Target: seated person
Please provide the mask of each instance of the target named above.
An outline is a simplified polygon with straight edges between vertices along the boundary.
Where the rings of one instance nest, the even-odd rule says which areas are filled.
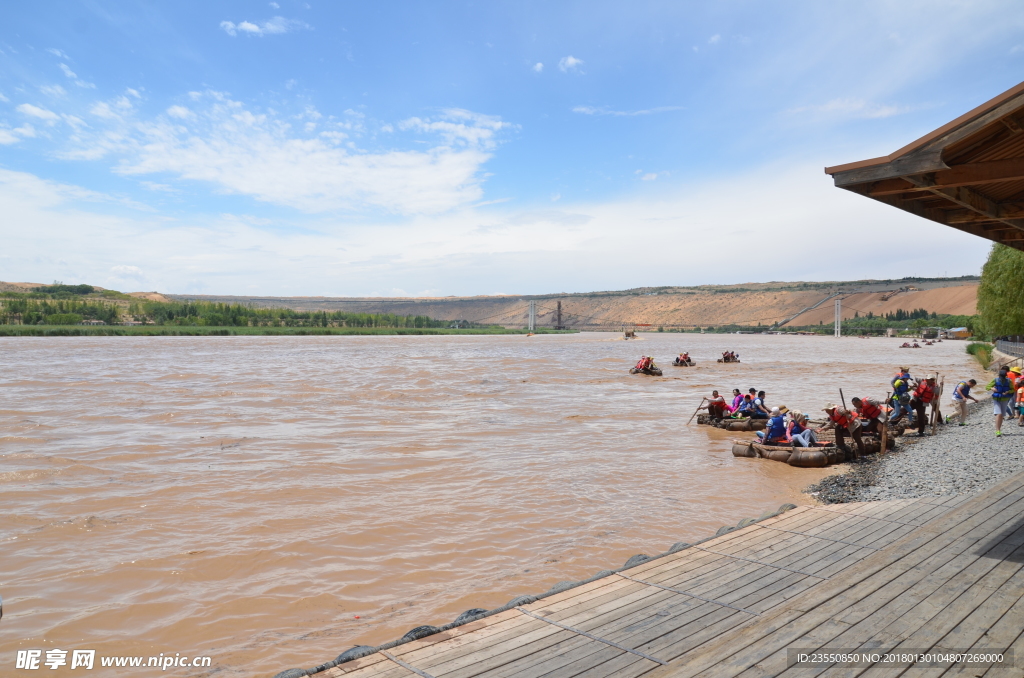
[[[818,443],[814,432],[808,425],[807,419],[805,415],[797,410],[790,413],[790,421],[787,427],[787,435],[794,448],[799,447],[811,447]]]
[[[758,391],[756,397],[752,399],[753,405],[753,412],[751,415],[752,418],[757,418],[764,419],[769,418],[770,413],[765,404],[765,391]]]
[[[729,411],[729,408],[725,400],[717,390],[713,390],[712,395],[707,404],[697,409],[707,409],[709,414],[714,418],[719,419],[724,418]]]
[[[753,402],[750,395],[743,395],[743,398],[734,414],[739,417],[750,417],[753,410]]]
[[[757,431],[756,434],[766,444],[778,444],[787,442],[787,428],[785,418],[785,414],[780,407],[773,407],[771,411],[767,426],[764,431]]]

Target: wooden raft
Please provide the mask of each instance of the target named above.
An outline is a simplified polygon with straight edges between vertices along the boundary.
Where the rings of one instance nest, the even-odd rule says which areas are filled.
[[[944,552],[945,534],[955,542],[981,523],[961,517],[978,505],[984,520],[995,519],[994,508],[1000,499],[985,500],[957,497],[948,499],[932,498],[799,508],[550,597],[329,669],[317,676],[420,678],[620,676],[695,674],[724,675],[720,662],[727,662],[736,675],[764,658],[775,660],[780,646],[772,640],[773,629],[784,623],[829,619],[824,607],[837,595],[818,592],[852,588],[877,574],[877,588],[914,567],[903,563],[908,548],[947,553],[942,563],[956,562],[957,554]],[[795,639],[816,630],[815,623],[794,626]],[[800,612],[811,607],[800,601],[813,601],[819,611]],[[1024,494],[1020,514],[1024,517]]]

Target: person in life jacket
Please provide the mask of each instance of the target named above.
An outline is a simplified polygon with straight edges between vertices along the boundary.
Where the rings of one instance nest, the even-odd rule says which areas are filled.
[[[706,409],[712,418],[720,419],[725,417],[729,410],[727,403],[717,390],[713,390],[712,395],[707,404],[697,409]]]
[[[750,417],[751,413],[753,410],[753,403],[750,395],[744,395],[735,413],[740,417]]]
[[[870,398],[861,398],[853,397],[851,402],[860,418],[867,421],[862,422],[862,431],[868,433],[878,433],[880,428],[881,421],[886,417],[879,403]]]
[[[978,383],[973,379],[959,382],[954,389],[952,396],[952,402],[959,416],[959,426],[967,426],[966,421],[968,417],[968,410],[967,401],[970,400],[977,403],[977,399],[970,395],[970,390]]]
[[[789,410],[783,406],[779,407],[773,407],[770,412],[770,416],[765,430],[756,432],[757,436],[766,444],[775,444],[787,442],[787,429],[785,415]]]
[[[793,447],[813,447],[817,442],[814,430],[808,427],[807,417],[801,412],[793,410],[789,414],[791,419],[787,427],[787,437],[791,442]]]
[[[997,437],[1001,436],[1001,426],[1005,416],[1013,416],[1011,409],[1011,402],[1014,395],[1012,388],[1012,383],[1008,376],[1008,369],[1004,366],[999,372],[996,378],[989,383],[988,387],[992,392],[993,411],[995,418],[995,432]]]
[[[642,356],[636,365],[634,369],[641,371],[645,371],[651,369],[653,366],[653,358],[645,356]]]
[[[891,381],[891,385],[893,390],[892,401],[892,413],[890,417],[890,423],[895,423],[905,414],[909,416],[912,411],[910,405],[910,389],[913,384],[913,379],[906,367],[900,367],[898,373]]]
[[[733,388],[733,400],[731,406],[728,411],[731,413],[735,413],[738,409],[743,400],[743,396],[740,390]]]
[[[924,380],[919,382],[912,395],[911,406],[915,409],[918,427],[918,436],[924,437],[926,434],[925,430],[927,421],[925,414],[926,406],[931,405],[933,413],[936,409],[937,403],[935,399],[937,394],[936,378],[936,374],[931,374]]]
[[[1024,380],[1018,379],[1016,383],[1018,387],[1016,391],[1016,395],[1015,406],[1018,413],[1018,426],[1024,427]]]
[[[757,391],[756,397],[752,397],[753,409],[752,418],[756,418],[765,419],[770,417],[770,411],[765,403],[765,391]]]
[[[850,434],[857,446],[857,450],[854,454],[855,459],[866,455],[861,434],[861,426],[858,418],[847,409],[838,407],[833,403],[827,403],[823,409],[828,417],[828,421],[818,432],[831,428],[835,428],[836,446],[842,448],[846,448],[845,441],[845,436]]]

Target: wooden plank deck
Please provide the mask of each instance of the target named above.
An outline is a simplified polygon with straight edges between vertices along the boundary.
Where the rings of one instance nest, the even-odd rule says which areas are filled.
[[[903,675],[905,667],[862,666],[832,667],[789,666],[789,648],[900,650],[1013,648],[1024,664],[1024,472],[975,497],[917,499],[799,508],[629,569],[465,625],[336,666],[317,675],[327,678],[448,678],[649,676],[728,676]],[[1021,668],[955,667],[912,670],[914,675],[1024,676]]]

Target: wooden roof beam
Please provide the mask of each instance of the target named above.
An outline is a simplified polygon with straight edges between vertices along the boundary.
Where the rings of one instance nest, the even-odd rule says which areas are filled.
[[[967,209],[1001,222],[1018,229],[1024,230],[1024,219],[1007,218],[1000,215],[999,205],[990,199],[965,186],[953,188],[935,187],[927,177],[907,177],[907,180],[914,184]]]
[[[951,224],[956,223],[971,223],[991,221],[997,221],[1001,219],[1020,219],[1024,218],[1024,204],[1017,202],[1008,202],[1004,203],[998,203],[998,217],[981,214],[974,211],[965,209],[951,210],[947,213],[947,223]]]
[[[873,183],[867,193],[871,197],[917,190],[930,190],[934,188],[951,188],[996,182],[1024,180],[1024,158],[1011,158],[1009,159],[961,165],[927,175],[931,182],[927,188],[916,185],[905,177],[881,180]]]

